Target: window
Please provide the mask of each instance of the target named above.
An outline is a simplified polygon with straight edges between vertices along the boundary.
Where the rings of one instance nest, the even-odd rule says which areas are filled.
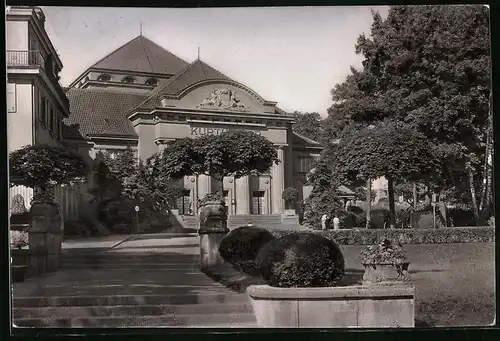
[[[46,101],[45,97],[41,96],[40,110],[40,114],[39,118],[43,126],[47,125],[46,124]]]
[[[107,74],[102,74],[104,75],[100,75],[97,80],[103,82],[110,82],[111,80],[111,76]]]
[[[135,79],[133,77],[127,76],[128,77],[124,77],[122,80],[122,83],[131,84],[135,82]]]
[[[11,113],[15,113],[16,111],[16,99],[17,101],[16,94],[16,84],[14,83],[8,83],[7,88],[7,98],[8,112]]]
[[[54,111],[51,106],[49,110],[48,121],[48,127],[51,132],[54,130]]]
[[[301,173],[307,173],[311,171],[311,170],[314,166],[314,160],[312,157],[308,156],[299,156],[297,160],[298,172]]]
[[[151,78],[147,80],[145,84],[151,86],[156,86],[158,84],[158,80],[155,78]]]

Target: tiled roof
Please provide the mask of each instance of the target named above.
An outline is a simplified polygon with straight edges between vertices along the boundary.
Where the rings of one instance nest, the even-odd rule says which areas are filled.
[[[73,130],[67,126],[64,130],[65,138],[78,137],[74,127],[77,127],[80,134],[84,137],[91,135],[133,137],[137,136],[130,122],[126,117],[128,112],[144,100],[146,96],[142,94],[129,93],[123,92],[114,92],[106,90],[88,89],[81,89],[71,88],[66,93],[70,103],[70,116],[63,121],[68,126],[73,126]]]
[[[115,50],[92,66],[91,68],[98,68],[115,70],[144,72],[166,74],[176,74],[189,63],[176,56],[150,40],[141,35]]]
[[[293,132],[295,138],[294,139],[295,141],[293,142],[301,143],[305,142],[308,144],[317,146],[321,146],[322,145],[318,142],[302,135],[296,132]]]
[[[164,96],[173,96],[178,95],[189,87],[197,83],[208,80],[222,80],[235,82],[234,80],[217,70],[207,64],[199,59],[198,59],[173,76],[172,78],[160,81],[157,87],[150,92],[148,98],[129,113],[131,113],[136,109],[152,109],[161,106],[161,98]],[[276,106],[276,111],[278,114],[288,116],[288,114]]]
[[[192,85],[205,80],[221,80],[232,81],[232,79],[223,74],[200,60],[198,59],[190,64],[173,77],[169,79],[161,81],[155,89],[154,88],[147,100],[140,104],[139,108],[149,109],[153,109],[154,107],[161,106],[160,99],[162,96],[169,95],[176,95]]]

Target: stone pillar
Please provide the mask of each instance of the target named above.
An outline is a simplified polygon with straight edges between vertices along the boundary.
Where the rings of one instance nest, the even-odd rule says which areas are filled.
[[[224,262],[219,252],[219,246],[222,239],[229,231],[227,227],[227,206],[223,205],[219,202],[206,202],[200,209],[200,213],[199,217],[200,221],[200,228],[198,232],[200,236],[200,267],[202,271],[206,271],[216,266],[223,264]]]
[[[272,180],[271,182],[272,204],[272,214],[280,214],[284,212],[284,205],[282,197],[282,194],[284,190],[284,150],[282,146],[280,146],[277,151],[278,151],[278,158],[280,161],[279,165],[273,164],[271,171]]]
[[[236,215],[245,215],[250,214],[250,176],[244,176],[235,180],[235,188],[236,192],[235,194],[236,206]]]
[[[202,199],[208,194],[212,193],[212,179],[210,176],[206,175],[199,175],[198,180],[197,187],[198,185],[198,199]]]
[[[47,272],[57,271],[59,267],[60,256],[61,252],[62,234],[63,234],[59,212],[59,207],[54,203],[33,203],[33,204],[30,210],[31,219],[30,226],[28,231],[29,235],[28,240],[29,248],[34,251],[46,252],[47,256],[46,269]]]

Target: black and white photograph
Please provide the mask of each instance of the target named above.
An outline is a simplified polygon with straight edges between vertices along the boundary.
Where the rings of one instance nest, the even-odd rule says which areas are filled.
[[[232,328],[407,329],[496,326],[494,144],[490,7],[479,5],[426,5],[193,8],[6,6],[7,132],[9,229],[10,237],[11,323],[13,330],[31,328]]]

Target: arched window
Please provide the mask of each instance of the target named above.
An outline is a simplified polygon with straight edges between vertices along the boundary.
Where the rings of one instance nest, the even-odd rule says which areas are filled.
[[[100,75],[97,80],[103,82],[107,82],[111,81],[111,76],[107,74],[102,74],[104,75]]]
[[[150,79],[146,80],[145,84],[151,86],[156,86],[158,84],[158,80],[155,78],[148,78]]]
[[[124,77],[122,80],[122,84],[123,83],[131,84],[135,82],[135,78],[130,76],[126,76],[128,77]]]

